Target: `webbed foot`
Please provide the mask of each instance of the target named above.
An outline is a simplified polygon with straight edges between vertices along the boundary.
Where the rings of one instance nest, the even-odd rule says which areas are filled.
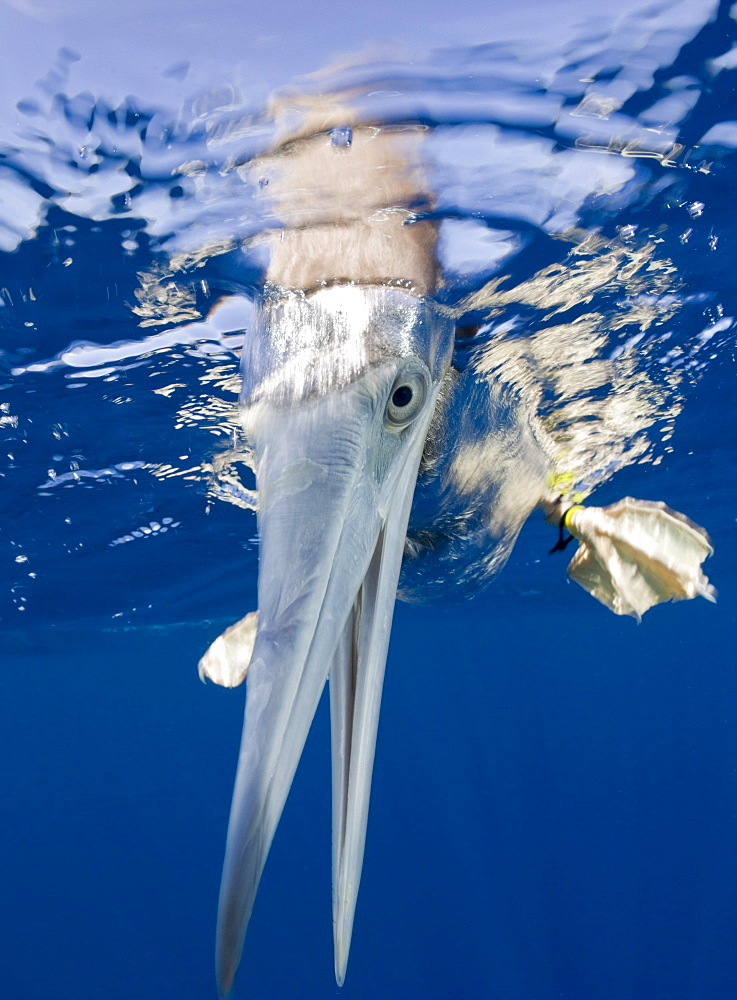
[[[713,551],[708,535],[702,528],[661,502],[641,501],[628,497],[606,507],[571,506],[560,522],[580,543],[568,569],[568,575],[616,614],[633,616],[639,621],[647,609],[661,602],[683,600],[701,596],[712,602],[716,600],[716,591],[702,571],[701,564]]]

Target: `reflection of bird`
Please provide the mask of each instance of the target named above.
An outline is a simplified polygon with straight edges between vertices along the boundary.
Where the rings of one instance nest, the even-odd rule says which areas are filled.
[[[242,423],[253,452],[259,498],[259,609],[216,640],[200,662],[201,673],[230,686],[249,676],[245,720],[230,821],[219,909],[217,967],[220,994],[230,993],[261,872],[325,682],[330,677],[333,785],[333,907],[336,979],[343,982],[362,864],[377,724],[394,601],[405,556],[403,587],[408,595],[423,597],[454,579],[478,584],[501,568],[525,519],[537,505],[582,539],[580,581],[614,610],[639,616],[650,604],[673,597],[712,596],[699,565],[710,550],[702,532],[660,506],[627,502],[626,518],[562,502],[551,487],[558,471],[533,409],[515,387],[454,366],[455,327],[452,318],[431,300],[436,283],[435,225],[416,216],[431,204],[418,165],[419,130],[347,125],[327,108],[307,111],[308,124],[253,167],[284,225],[270,235],[271,258],[259,321],[245,340]]]

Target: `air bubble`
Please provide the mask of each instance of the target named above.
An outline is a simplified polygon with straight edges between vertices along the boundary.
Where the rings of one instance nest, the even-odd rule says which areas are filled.
[[[346,126],[334,128],[330,132],[330,137],[332,145],[337,148],[347,148],[351,146],[353,137],[353,131],[351,127]]]

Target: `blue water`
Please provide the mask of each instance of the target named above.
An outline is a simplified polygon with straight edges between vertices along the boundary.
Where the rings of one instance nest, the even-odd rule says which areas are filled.
[[[510,323],[510,339],[597,311],[607,332],[598,357],[620,356],[649,387],[640,426],[591,458],[592,502],[606,504],[627,495],[665,501],[707,528],[716,552],[704,567],[720,592],[717,606],[697,601],[654,608],[640,624],[612,615],[565,577],[566,556],[547,556],[555,535],[533,515],[498,581],[471,601],[397,606],[382,712],[365,864],[346,985],[338,991],[332,973],[328,712],[320,708],[263,876],[234,997],[485,998],[500,1000],[731,1000],[737,992],[737,788],[735,319],[737,98],[737,24],[727,3],[687,2],[650,6],[633,1],[593,17],[584,2],[446,10],[439,4],[303,11],[282,3],[257,12],[220,0],[215,5],[71,4],[62,13],[41,3],[4,5],[0,17],[10,53],[0,83],[0,626],[2,694],[0,996],[20,1000],[80,1000],[212,997],[215,906],[245,696],[198,683],[196,662],[217,633],[256,605],[257,538],[254,513],[228,500],[229,482],[211,468],[233,446],[239,345],[264,270],[255,236],[265,225],[257,197],[235,168],[268,147],[274,126],[266,99],[277,88],[315,88],[298,75],[329,67],[332,84],[351,85],[379,120],[415,120],[431,127],[432,176],[443,226],[444,300],[457,308],[494,276],[515,288],[554,263],[570,269],[587,233],[604,241],[587,259],[596,262],[613,246],[654,247],[654,256],[563,311],[514,296],[489,323]],[[233,313],[217,329],[210,310],[224,298]],[[468,310],[483,347],[488,316]],[[548,385],[542,411],[553,416],[560,400]],[[172,259],[208,247],[177,270]],[[632,303],[652,317],[641,331]]]

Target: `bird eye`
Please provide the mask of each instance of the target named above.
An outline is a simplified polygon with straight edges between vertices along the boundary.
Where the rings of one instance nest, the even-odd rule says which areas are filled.
[[[391,391],[384,421],[389,429],[401,429],[411,423],[419,413],[427,396],[428,390],[428,379],[424,372],[403,372],[397,379]]]
[[[396,408],[403,408],[407,406],[411,403],[414,394],[412,386],[407,384],[404,384],[395,389],[392,395],[392,405]]]

